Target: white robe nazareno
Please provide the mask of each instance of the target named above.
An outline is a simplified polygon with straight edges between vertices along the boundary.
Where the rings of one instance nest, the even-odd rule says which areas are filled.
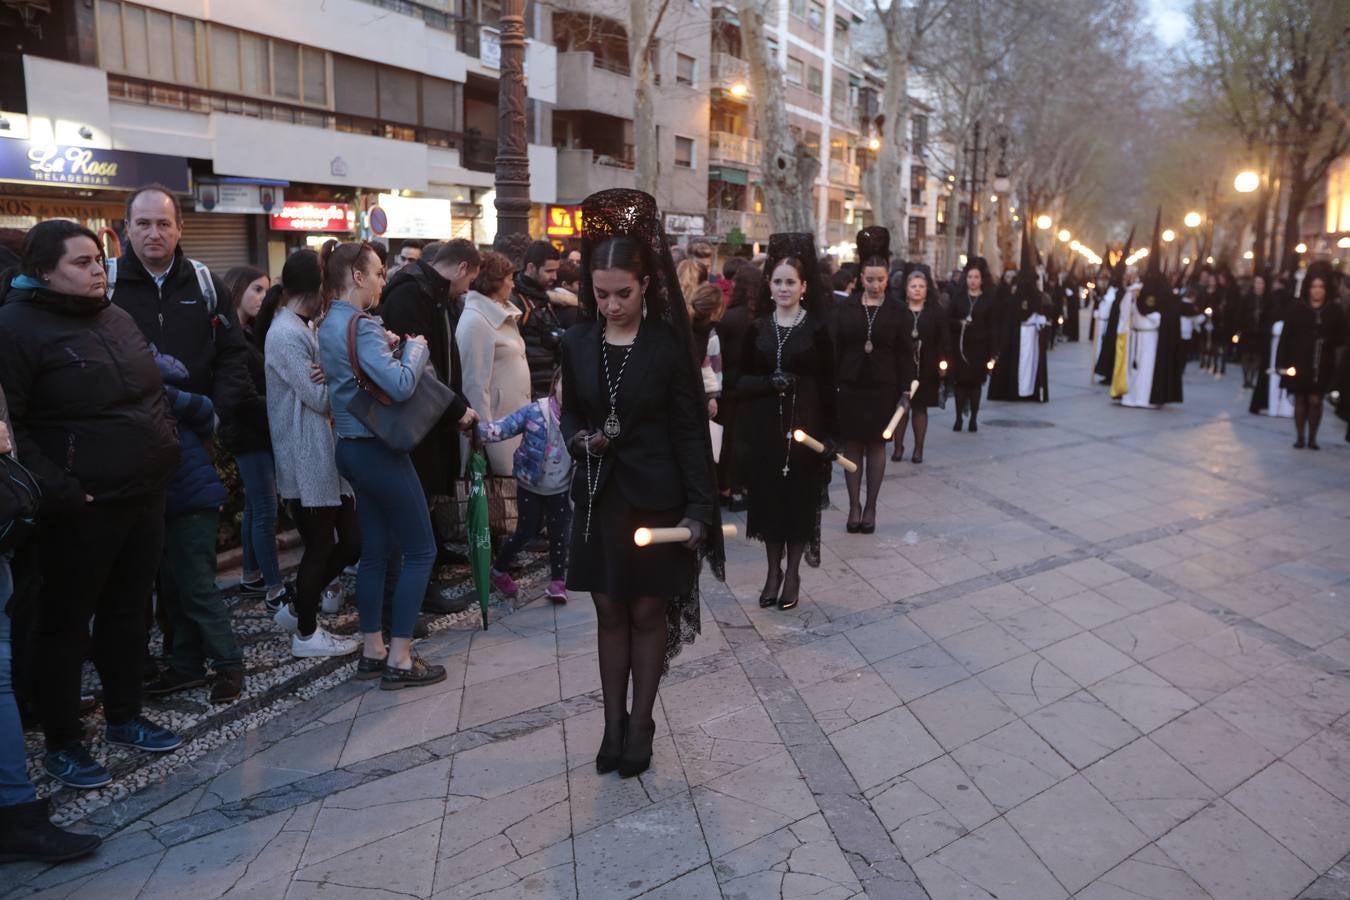
[[[1020,397],[1029,397],[1035,394],[1040,359],[1039,340],[1039,331],[1048,321],[1043,314],[1034,314],[1021,324],[1019,349],[1018,388]]]
[[[1273,417],[1293,418],[1294,413],[1293,403],[1289,394],[1281,387],[1281,378],[1275,363],[1278,357],[1278,349],[1284,325],[1283,320],[1273,323],[1270,352],[1270,367],[1268,375],[1268,390],[1266,414]]]
[[[1127,391],[1121,398],[1121,404],[1126,407],[1145,408],[1155,408],[1150,399],[1158,349],[1161,314],[1157,312],[1142,314],[1136,306],[1137,295],[1122,310],[1122,317],[1128,314],[1130,328],[1126,352],[1126,371]]]

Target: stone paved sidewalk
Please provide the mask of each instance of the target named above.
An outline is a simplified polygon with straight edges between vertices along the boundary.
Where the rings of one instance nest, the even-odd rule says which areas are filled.
[[[341,898],[794,898],[1211,899],[1350,898],[1350,551],[1350,448],[1329,416],[1321,454],[1292,451],[1289,421],[1249,417],[1236,373],[1221,381],[1189,372],[1186,406],[1153,413],[1112,407],[1087,378],[1087,347],[1063,345],[1053,353],[1050,405],[988,404],[978,435],[951,434],[949,414],[935,411],[925,465],[892,465],[874,537],[844,534],[841,484],[835,484],[821,569],[806,572],[803,603],[790,614],[756,607],[763,566],[759,547],[734,541],[726,586],[705,579],[704,637],[681,656],[661,692],[653,769],[638,781],[596,776],[592,761],[601,730],[593,609],[579,596],[562,609],[533,604],[484,632],[452,631],[425,642],[424,655],[449,667],[451,679],[432,690],[385,693],[348,681],[85,821],[111,837],[97,857],[67,867],[0,866],[10,896]]]

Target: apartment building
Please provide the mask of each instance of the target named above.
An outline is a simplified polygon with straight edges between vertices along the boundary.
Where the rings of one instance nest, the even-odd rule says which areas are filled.
[[[181,195],[186,213],[186,251],[216,267],[251,261],[277,273],[289,247],[352,235],[387,239],[396,250],[401,239],[464,236],[486,245],[496,234],[493,204],[499,52],[496,0],[229,0],[55,0],[0,12],[0,225],[23,228],[54,214],[79,219],[96,229],[114,223],[128,192],[143,181],[160,181]],[[527,17],[528,130],[535,232],[543,233],[546,206],[558,200],[552,128],[558,86],[556,53],[549,39],[545,7],[532,4]]]

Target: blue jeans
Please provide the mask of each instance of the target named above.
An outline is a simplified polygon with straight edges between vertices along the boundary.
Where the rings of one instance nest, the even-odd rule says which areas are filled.
[[[336,447],[337,470],[354,488],[362,542],[356,589],[362,633],[380,632],[385,581],[391,550],[402,551],[403,563],[393,592],[390,620],[390,637],[410,639],[432,572],[437,551],[425,495],[409,454],[392,450],[377,439],[339,439]]]
[[[272,587],[282,584],[276,541],[277,507],[274,458],[272,452],[260,451],[236,456],[236,462],[244,487],[245,500],[241,525],[241,540],[243,555],[243,572],[248,573],[261,571],[266,585]]]
[[[11,621],[4,609],[14,591],[8,557],[0,557],[0,807],[30,802],[36,799],[35,789],[27,776],[23,730],[13,690],[12,677]]]

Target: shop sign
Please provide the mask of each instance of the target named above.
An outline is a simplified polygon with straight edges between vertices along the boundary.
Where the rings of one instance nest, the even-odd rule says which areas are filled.
[[[346,232],[351,230],[351,207],[344,203],[334,203],[291,201],[286,201],[279,212],[270,216],[270,229],[277,231],[322,232]]]
[[[480,62],[485,68],[500,69],[501,60],[500,35],[498,30],[493,28],[484,27],[480,29]]]
[[[666,214],[665,229],[669,236],[701,236],[706,234],[706,220],[704,215],[672,214]]]
[[[20,196],[0,196],[0,217],[28,217],[40,220],[53,219],[65,219],[82,222],[92,220],[119,220],[125,218],[125,208],[124,204],[75,199],[69,200]]]
[[[133,189],[147,183],[160,183],[176,192],[186,193],[189,187],[187,166],[184,158],[126,151],[43,143],[14,139],[0,139],[0,181],[104,189]]]
[[[377,198],[377,203],[387,217],[387,227],[384,237],[395,238],[445,239],[452,233],[452,220],[451,203],[450,199],[405,197],[394,193],[380,193]]]
[[[547,236],[557,238],[568,238],[581,236],[582,228],[582,208],[576,205],[567,206],[551,205],[547,209],[546,232]]]
[[[201,211],[216,213],[247,214],[269,214],[284,204],[284,189],[273,185],[202,182],[197,185],[196,198],[196,208]]]

